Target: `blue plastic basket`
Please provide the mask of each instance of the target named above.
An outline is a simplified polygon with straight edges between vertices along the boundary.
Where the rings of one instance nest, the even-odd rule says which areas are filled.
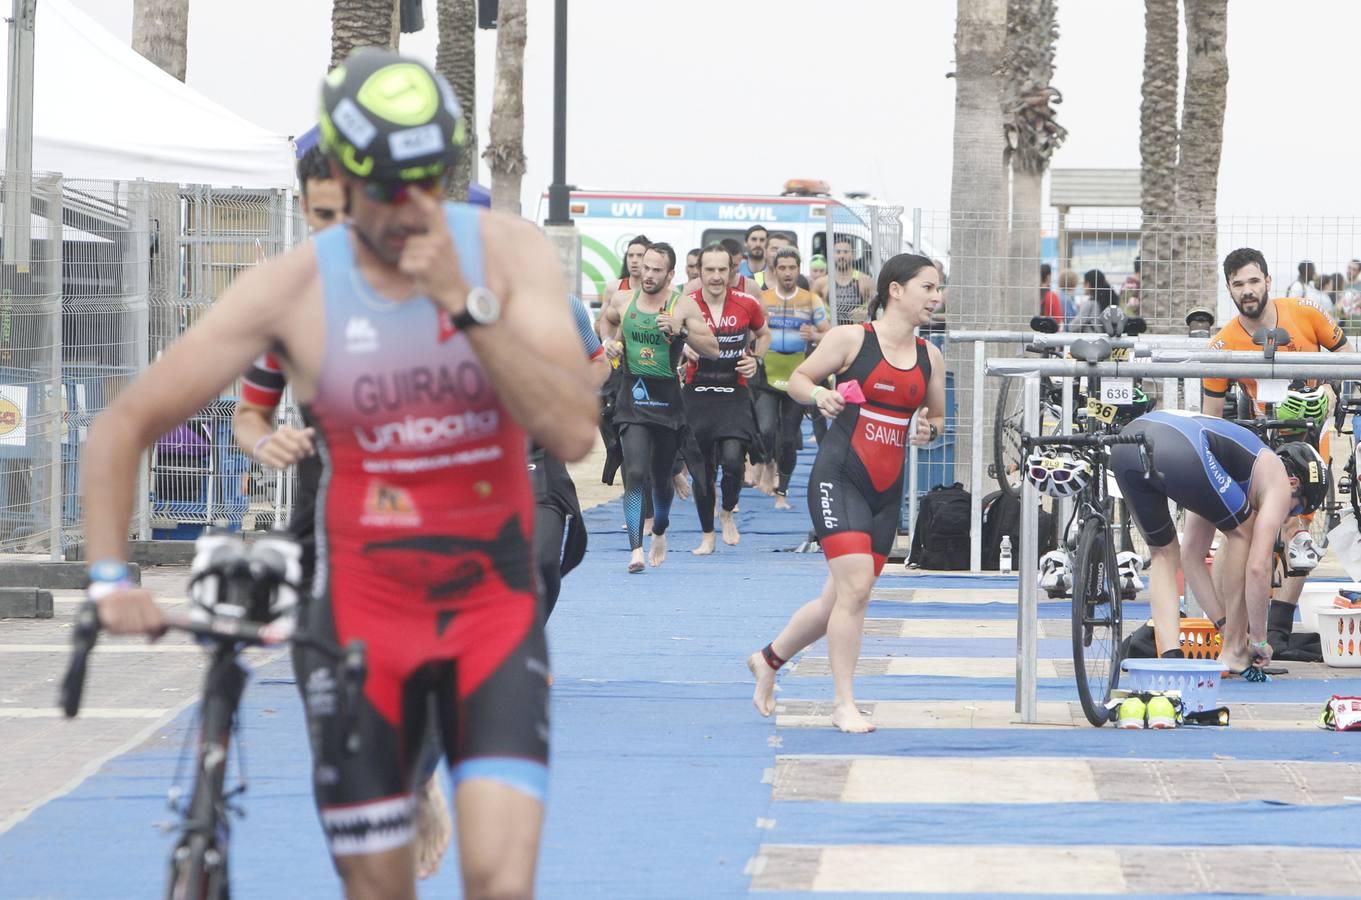
[[[1214,659],[1128,659],[1122,664],[1128,678],[1122,680],[1121,687],[1133,691],[1179,691],[1185,712],[1198,712],[1213,709],[1218,706],[1217,696],[1223,667],[1219,661]]]

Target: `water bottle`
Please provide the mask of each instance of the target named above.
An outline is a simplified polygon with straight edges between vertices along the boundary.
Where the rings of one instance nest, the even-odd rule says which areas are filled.
[[[1011,540],[1009,535],[1003,535],[1000,547],[1000,571],[1004,574],[1009,574],[1012,570],[1012,549]]]

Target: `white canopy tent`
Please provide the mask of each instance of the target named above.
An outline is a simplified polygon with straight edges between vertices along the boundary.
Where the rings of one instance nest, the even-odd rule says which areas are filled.
[[[34,41],[34,112],[33,171],[59,172],[67,178],[133,180],[207,184],[221,187],[286,188],[294,183],[294,154],[290,138],[265,130],[203,96],[150,63],[66,0],[41,0],[37,5]],[[8,42],[0,38],[0,59],[8,56]]]

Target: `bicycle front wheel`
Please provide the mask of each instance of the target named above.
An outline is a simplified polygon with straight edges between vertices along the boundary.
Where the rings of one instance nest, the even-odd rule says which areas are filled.
[[[1019,496],[1021,480],[1024,473],[1024,461],[1021,442],[1024,428],[1023,382],[1015,378],[1002,378],[994,418],[993,451],[993,473],[1001,490],[1013,496]],[[1039,435],[1051,435],[1059,432],[1060,409],[1042,398],[1040,405],[1040,420]]]
[[[1121,605],[1118,570],[1107,524],[1099,518],[1093,516],[1083,523],[1078,542],[1072,606],[1073,657],[1079,697],[1085,716],[1092,725],[1099,727],[1107,722],[1110,714],[1105,705],[1118,684],[1121,646]]]

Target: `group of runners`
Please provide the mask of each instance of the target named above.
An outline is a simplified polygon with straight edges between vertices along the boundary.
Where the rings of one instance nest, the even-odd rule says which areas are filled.
[[[303,650],[293,658],[308,719],[319,818],[347,897],[415,898],[416,875],[432,872],[450,837],[433,770],[442,756],[451,771],[464,890],[468,896],[531,897],[547,783],[549,670],[544,631],[561,576],[585,550],[579,510],[563,463],[582,459],[595,445],[603,383],[622,455],[631,572],[644,571],[643,523],[650,518],[650,564],[662,565],[676,474],[688,469],[704,535],[695,554],[715,550],[715,517],[729,545],[740,540],[733,518],[748,458],[784,507],[806,408],[823,422],[807,494],[808,513],[830,570],[822,588],[749,660],[759,713],[772,714],[775,675],[785,661],[826,635],[835,689],[833,724],[847,733],[874,729],[855,706],[853,683],[867,603],[896,535],[907,446],[932,441],[944,429],[945,365],[939,349],[916,336],[940,304],[943,273],[926,257],[903,253],[887,260],[874,280],[854,270],[850,244],[834,243],[831,269],[806,278],[798,249],[758,226],[739,244],[712,244],[688,253],[680,288],[674,247],[640,239],[593,328],[579,300],[568,300],[555,251],[532,222],[441,200],[467,131],[451,87],[425,63],[370,48],[352,54],[323,82],[320,149],[299,168],[313,238],[241,275],[203,318],[115,400],[90,431],[83,474],[90,589],[105,627],[116,633],[163,633],[162,610],[128,579],[126,539],[140,452],[247,372],[235,424],[242,449],[273,468],[300,464],[299,502],[290,527],[305,544],[311,587],[303,626],[336,642],[361,637],[369,649],[356,755],[343,753],[329,663]],[[1153,594],[1160,637],[1165,631],[1176,543],[1163,518],[1169,497],[1208,524],[1188,524],[1182,555],[1198,598],[1244,631],[1224,651],[1237,665],[1269,659],[1260,542],[1280,531],[1289,515],[1317,507],[1318,461],[1253,445],[1254,436],[1197,418],[1186,423],[1152,416],[1134,423],[1149,435],[1162,479],[1133,483],[1126,467],[1115,467],[1154,553]],[[1352,349],[1300,300],[1271,300],[1265,260],[1236,251],[1224,267],[1241,318],[1219,335],[1260,322],[1289,329],[1300,348]],[[1216,526],[1231,537],[1221,554],[1244,558],[1248,585],[1240,590],[1228,564],[1203,572],[1203,549]],[[286,383],[303,411],[303,428],[275,428],[272,418]]]

